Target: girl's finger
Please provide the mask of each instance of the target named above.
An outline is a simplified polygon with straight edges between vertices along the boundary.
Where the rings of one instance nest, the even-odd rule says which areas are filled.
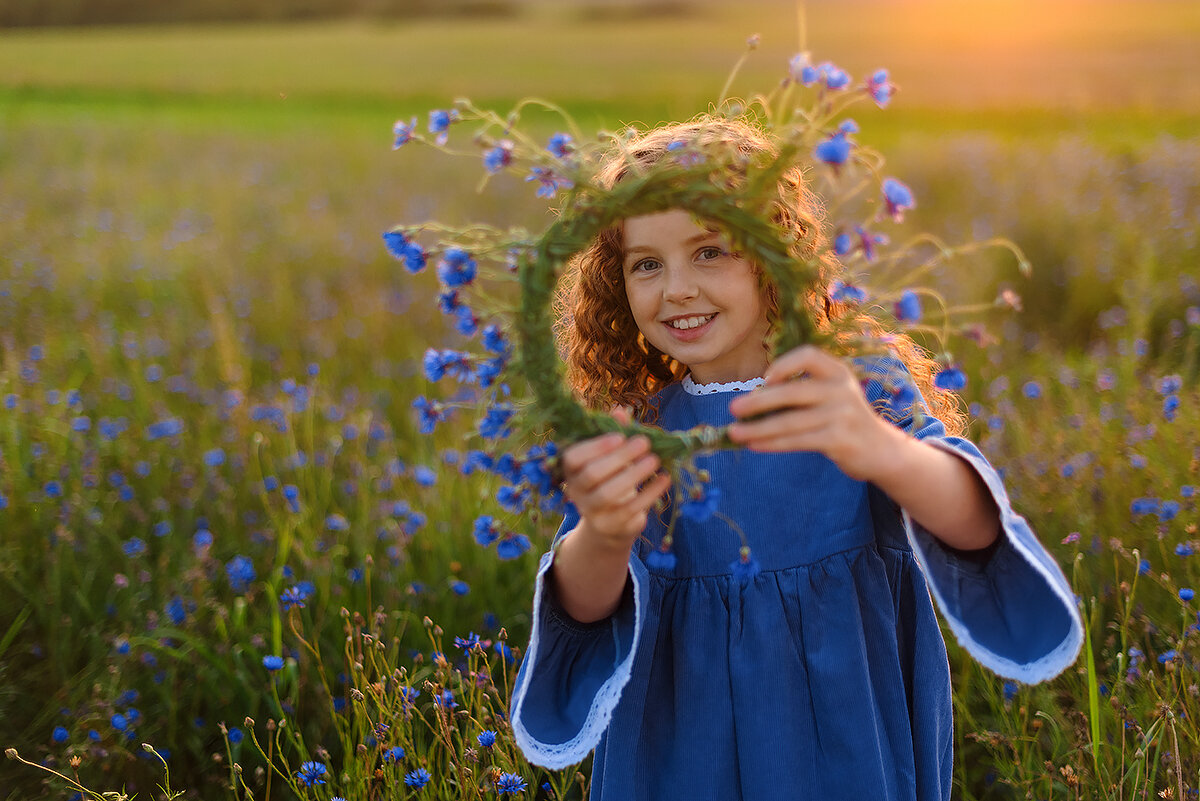
[[[783,382],[802,374],[807,374],[815,378],[826,378],[841,374],[849,370],[848,366],[840,359],[813,345],[803,345],[785,353],[772,362],[764,374],[766,384],[771,385]]]
[[[729,404],[730,411],[738,418],[752,417],[791,407],[806,407],[815,405],[826,399],[835,388],[832,382],[808,379],[790,381],[760,388],[748,393],[737,396]]]
[[[636,491],[639,484],[651,476],[660,466],[659,456],[648,451],[649,445],[644,437],[640,443],[634,438],[615,451],[591,463],[576,475],[568,477],[567,486],[569,494],[576,503],[591,503],[593,498],[598,503],[611,506],[620,503],[626,494]]]
[[[594,486],[606,480],[632,460],[649,450],[649,440],[642,435],[626,439],[622,434],[607,434],[596,439],[596,446],[587,448],[573,454],[571,459],[564,458],[563,466],[568,482],[590,487]]]
[[[728,434],[732,440],[752,449],[756,449],[766,442],[819,432],[828,427],[828,416],[810,409],[799,409],[774,414],[757,420],[746,422],[736,422],[730,426]]]
[[[562,463],[564,471],[569,474],[583,469],[587,464],[619,447],[625,441],[625,437],[619,433],[614,433],[605,434],[575,443],[564,449],[562,456]]]

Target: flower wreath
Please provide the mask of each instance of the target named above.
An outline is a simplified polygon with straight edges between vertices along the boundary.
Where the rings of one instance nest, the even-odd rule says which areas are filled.
[[[627,147],[638,131],[603,132],[588,142],[565,111],[538,99],[524,99],[507,116],[476,108],[468,99],[429,114],[426,136],[415,119],[394,123],[394,150],[417,141],[449,153],[451,128],[478,123],[470,155],[483,158],[484,182],[502,172],[521,174],[536,185],[536,195],[550,200],[563,193],[556,218],[540,236],[482,225],[452,228],[433,222],[396,227],[383,235],[388,250],[412,273],[421,272],[436,253],[441,310],[453,317],[460,334],[480,337],[485,354],[431,347],[423,359],[424,376],[432,382],[448,376],[484,391],[472,404],[482,411],[477,431],[488,442],[522,431],[534,443],[521,457],[471,451],[465,467],[490,467],[513,482],[496,496],[502,508],[518,514],[532,507],[550,511],[563,503],[555,478],[555,447],[612,431],[643,434],[685,495],[679,507],[690,518],[713,514],[717,493],[694,463],[696,455],[734,446],[721,427],[703,426],[675,433],[638,423],[622,426],[609,415],[584,409],[565,386],[563,366],[553,339],[551,306],[561,267],[604,230],[626,217],[682,208],[725,233],[736,251],[750,256],[776,288],[781,299],[770,346],[776,355],[805,343],[818,343],[850,356],[885,351],[887,342],[865,335],[845,337],[817,326],[804,300],[815,287],[822,250],[803,256],[793,233],[773,221],[771,209],[781,175],[794,168],[828,177],[828,191],[820,192],[829,218],[847,217],[827,243],[846,272],[828,288],[830,300],[870,308],[892,318],[895,329],[922,332],[942,342],[952,334],[951,319],[959,312],[982,308],[949,309],[935,290],[912,285],[939,262],[995,245],[1012,250],[1023,273],[1029,264],[1014,244],[999,238],[952,247],[926,233],[895,247],[874,227],[881,221],[899,221],[916,203],[907,185],[882,174],[883,157],[856,142],[857,125],[841,116],[849,105],[868,98],[885,108],[896,89],[883,69],[856,86],[844,70],[801,53],[789,62],[788,75],[774,91],[745,102],[721,100],[712,116],[748,120],[778,146],[776,154],[745,154],[686,140],[672,143],[669,156],[649,166],[635,163]],[[569,132],[555,133],[544,146],[520,129],[521,115],[532,107],[560,114]],[[455,406],[421,397],[414,402],[422,432],[429,433]],[[908,414],[914,398],[906,376],[884,379],[896,415]],[[949,390],[962,389],[966,380],[948,352],[942,351],[935,386]],[[626,177],[609,187],[598,179],[599,169],[615,155],[627,157]],[[498,304],[490,283],[517,280],[520,303],[513,308]],[[478,542],[508,541],[487,515],[475,524]],[[931,298],[940,309],[940,321],[924,315],[921,297]],[[904,272],[901,286],[887,285],[897,272]],[[480,329],[480,311],[493,320]],[[1010,302],[1008,293],[986,309]],[[743,536],[742,563],[750,553]]]

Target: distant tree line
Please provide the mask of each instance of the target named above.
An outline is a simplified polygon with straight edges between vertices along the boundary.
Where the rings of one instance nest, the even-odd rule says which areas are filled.
[[[516,12],[517,0],[0,0],[0,27],[240,21],[282,21],[355,16],[377,18],[405,18],[434,15],[508,15]]]

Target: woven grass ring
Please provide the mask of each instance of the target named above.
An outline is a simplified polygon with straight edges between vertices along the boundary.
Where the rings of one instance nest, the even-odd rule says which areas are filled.
[[[682,432],[670,432],[638,423],[622,427],[608,414],[584,409],[566,387],[563,365],[553,343],[551,306],[561,268],[569,259],[586,248],[600,232],[629,217],[683,209],[726,234],[734,250],[760,267],[778,291],[780,309],[772,348],[777,355],[799,345],[821,340],[804,299],[817,274],[816,264],[799,257],[795,236],[771,220],[783,159],[776,158],[756,171],[742,163],[736,182],[730,182],[730,165],[671,165],[624,178],[609,190],[590,186],[577,189],[559,217],[551,224],[519,269],[521,300],[516,322],[519,346],[515,365],[529,383],[534,396],[537,416],[551,429],[559,446],[612,431],[644,434],[666,466],[698,453],[737,446],[727,438],[724,427],[701,426]]]

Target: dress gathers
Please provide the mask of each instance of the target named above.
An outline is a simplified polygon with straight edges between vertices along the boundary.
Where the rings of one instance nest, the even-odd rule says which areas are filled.
[[[546,575],[553,566],[554,550],[542,557],[534,593],[534,630],[515,684],[510,711],[517,742],[530,762],[555,769],[580,762],[594,749],[591,801],[637,801],[767,799],[946,801],[951,797],[953,727],[950,676],[945,646],[934,611],[935,602],[958,640],[979,662],[1000,675],[1031,684],[1053,677],[1075,661],[1083,639],[1074,596],[1061,570],[1009,503],[999,476],[970,441],[946,436],[941,422],[922,414],[896,423],[914,436],[963,458],[981,475],[1000,511],[1003,533],[992,547],[971,553],[945,547],[873,485],[851,479],[822,454],[724,451],[697,459],[721,491],[718,514],[700,523],[680,516],[674,536],[672,569],[648,568],[645,557],[661,543],[665,524],[653,518],[631,556],[624,598],[611,618],[586,624],[575,621],[557,603]],[[689,383],[668,385],[658,396],[659,424],[669,430],[730,423],[729,399],[744,386],[703,387]],[[742,541],[734,525],[742,530],[761,571],[747,580],[733,573]],[[896,359],[878,359],[866,364],[879,379],[898,368]],[[574,529],[579,516],[568,511],[555,542]],[[867,383],[868,399],[883,398],[881,380]]]

